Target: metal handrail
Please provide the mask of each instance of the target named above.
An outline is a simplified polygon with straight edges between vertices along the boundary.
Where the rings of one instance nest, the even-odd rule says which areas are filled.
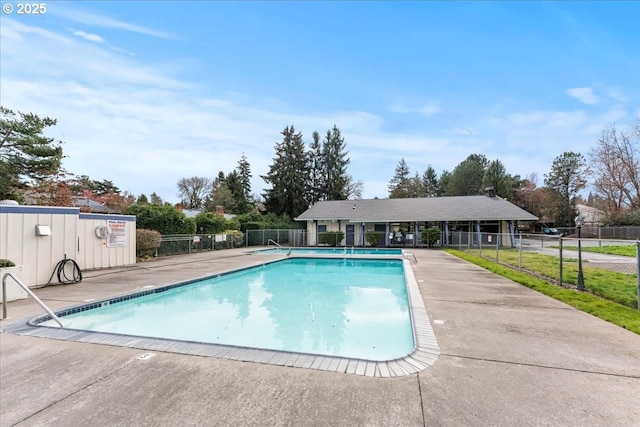
[[[268,242],[268,246],[270,246],[272,244],[278,247],[279,248],[283,247],[278,243],[272,239],[269,239]]]
[[[7,315],[7,306],[6,283],[6,278],[10,277],[21,287],[57,322],[61,328],[65,328],[59,317],[36,296],[21,280],[12,273],[6,271],[2,278],[2,295],[3,299],[2,303],[3,309],[3,315],[2,319],[6,319]]]
[[[416,257],[414,253],[413,252],[403,251],[403,258],[405,255],[409,255],[413,257],[414,263],[416,263],[418,262]]]

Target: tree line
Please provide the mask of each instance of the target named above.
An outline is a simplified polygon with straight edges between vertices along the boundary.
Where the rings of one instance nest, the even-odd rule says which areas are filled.
[[[585,203],[605,211],[607,223],[640,225],[640,117],[626,129],[607,128],[585,158],[581,153],[565,152],[555,158],[544,178],[544,186],[538,187],[535,173],[525,178],[509,174],[500,159],[490,160],[483,154],[471,154],[451,171],[444,170],[438,175],[430,164],[423,172],[412,174],[405,159],[400,159],[388,184],[388,198],[453,196],[482,194],[487,187],[492,187],[495,193],[541,218],[550,218],[557,226],[571,226],[576,213],[576,203]],[[348,173],[349,159],[345,140],[336,124],[323,135],[314,130],[308,147],[303,140],[303,135],[291,125],[284,128],[274,147],[275,153],[267,173],[261,176],[267,187],[260,196],[252,193],[250,164],[244,152],[233,170],[228,172],[220,171],[215,178],[199,177],[182,178],[176,184],[182,207],[214,212],[219,205],[227,212],[243,215],[254,220],[268,213],[289,223],[311,205],[322,200],[358,199],[362,197],[363,184]],[[41,118],[32,113],[17,113],[0,105],[0,198],[46,205],[71,206],[73,197],[82,196],[107,206],[116,212],[125,212],[135,205],[163,206],[167,204],[154,192],[148,197],[142,194],[137,197],[122,191],[110,180],[97,181],[83,175],[77,177],[62,168],[63,143],[44,136],[44,129],[56,125],[56,120],[48,117]],[[591,178],[593,190],[586,199],[581,197]]]

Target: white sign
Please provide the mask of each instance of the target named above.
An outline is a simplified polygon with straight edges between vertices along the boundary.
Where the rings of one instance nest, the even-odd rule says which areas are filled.
[[[127,225],[128,221],[120,220],[107,220],[107,227],[109,228],[109,232],[107,238],[107,247],[127,247]]]

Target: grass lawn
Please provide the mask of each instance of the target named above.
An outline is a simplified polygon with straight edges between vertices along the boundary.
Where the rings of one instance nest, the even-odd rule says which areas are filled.
[[[522,271],[518,271],[506,266],[488,260],[477,255],[452,249],[446,249],[447,252],[480,266],[496,274],[500,275],[588,313],[634,332],[640,335],[640,311],[635,308],[628,307],[587,292],[582,292],[553,285],[541,278],[536,277]]]
[[[583,261],[583,274],[586,288],[593,294],[601,297],[632,308],[637,308],[637,275],[618,272],[589,266],[587,261]],[[559,258],[554,256],[525,252],[520,254],[518,249],[504,249],[499,251],[499,262],[516,267],[521,265],[523,269],[559,282]],[[563,262],[563,283],[577,285],[578,269],[577,260],[564,257]],[[495,252],[483,251],[483,256],[495,259]],[[473,255],[480,255],[479,250],[474,249],[466,252]]]
[[[634,242],[632,242],[628,245],[620,246],[603,246],[599,247],[587,246],[582,246],[582,251],[622,256],[636,257],[636,246]],[[563,249],[568,250],[578,250],[578,246],[563,246]]]

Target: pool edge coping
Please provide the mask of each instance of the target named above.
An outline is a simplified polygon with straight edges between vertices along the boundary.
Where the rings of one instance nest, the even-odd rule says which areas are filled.
[[[412,352],[402,357],[390,360],[377,361],[331,356],[215,344],[146,337],[43,326],[33,323],[37,319],[49,316],[45,315],[32,316],[17,320],[3,327],[2,332],[15,335],[30,336],[75,342],[117,346],[136,349],[216,358],[343,373],[382,378],[406,376],[419,372],[433,365],[440,355],[440,351],[419,287],[409,260],[403,259],[403,263],[411,321],[415,346]],[[206,277],[213,277],[257,266],[253,265],[247,267],[216,274]],[[57,313],[88,305],[82,304],[56,310]],[[114,296],[90,303],[94,304],[115,299],[120,296]],[[257,263],[265,265],[282,260],[278,259]],[[148,290],[128,293],[119,297],[143,293]],[[184,285],[199,279],[192,279],[180,283]],[[174,287],[181,284],[173,283],[162,287]]]

